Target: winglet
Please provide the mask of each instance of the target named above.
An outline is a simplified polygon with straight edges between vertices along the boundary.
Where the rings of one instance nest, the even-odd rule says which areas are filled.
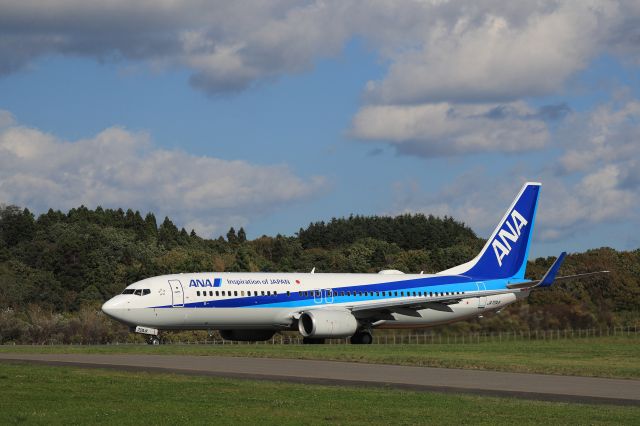
[[[540,281],[535,287],[548,287],[552,285],[556,277],[558,271],[563,262],[567,252],[562,252],[555,261]]]

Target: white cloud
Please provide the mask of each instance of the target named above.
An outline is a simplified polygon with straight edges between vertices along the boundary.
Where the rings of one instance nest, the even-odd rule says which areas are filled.
[[[9,111],[1,110],[0,111],[0,129],[12,125],[15,121],[13,116]]]
[[[368,82],[364,98],[367,102],[353,118],[351,135],[358,139],[389,144],[405,154],[427,157],[490,152],[519,152],[542,149],[549,141],[549,121],[567,114],[568,107],[558,116],[545,115],[543,111],[533,112],[521,99],[560,92],[570,77],[582,70],[596,57],[604,52],[618,52],[625,61],[638,56],[637,40],[640,34],[640,8],[632,2],[613,2],[593,0],[585,2],[549,1],[518,3],[498,1],[434,3],[426,7],[432,12],[428,18],[416,13],[425,21],[422,32],[409,27],[410,40],[402,44],[392,35],[385,33],[386,39],[373,37],[381,47],[381,54],[390,61],[388,72],[382,79]]]
[[[211,94],[225,93],[242,90],[261,80],[270,79],[286,73],[296,73],[310,68],[316,58],[339,53],[349,33],[340,3],[336,2],[331,6],[322,2],[298,2],[286,0],[260,1],[204,1],[200,0],[172,1],[137,1],[111,0],[94,3],[77,0],[57,0],[48,2],[45,9],[39,1],[27,0],[17,2],[0,0],[0,74],[12,72],[22,68],[38,56],[53,53],[93,57],[102,60],[126,59],[144,61],[153,67],[185,66],[192,70],[191,84]]]
[[[617,106],[611,103],[600,105],[594,111],[582,114],[576,114],[566,124],[560,133],[566,151],[559,161],[559,172],[568,173],[590,170],[594,165],[612,162],[634,160],[640,158],[640,125],[640,101],[627,101]]]
[[[509,15],[509,9],[501,10],[494,7],[462,8],[453,20],[439,19],[431,26],[427,36],[418,47],[399,54],[395,57],[387,75],[382,81],[370,82],[367,89],[369,96],[374,102],[389,104],[430,102],[509,101],[523,97],[546,94],[561,87],[567,77],[584,67],[589,59],[599,51],[603,36],[617,20],[619,11],[616,2],[542,2],[537,10],[528,10],[528,16]]]
[[[506,176],[495,177],[488,174],[483,168],[476,168],[461,175],[451,183],[444,186],[434,193],[426,193],[417,182],[394,182],[394,191],[396,198],[390,214],[409,213],[417,212],[439,216],[449,216],[464,223],[475,231],[479,237],[487,238],[521,186],[528,179],[509,171]]]
[[[0,74],[18,71],[39,56],[52,53],[93,57],[102,60],[125,59],[144,62],[152,66],[187,66],[192,72],[191,84],[211,94],[242,90],[258,82],[310,69],[318,58],[339,54],[348,40],[360,36],[391,65],[386,78],[369,84],[369,95],[379,103],[463,102],[470,100],[487,102],[508,101],[556,89],[605,47],[633,62],[638,61],[638,47],[640,7],[632,0],[544,1],[519,3],[502,0],[469,1],[394,1],[328,0],[306,1],[280,0],[263,1],[145,0],[138,1],[112,0],[89,2],[78,0],[51,0],[45,9],[38,0],[0,0]]]
[[[396,198],[393,213],[416,211],[441,215],[449,215],[468,224],[482,236],[488,235],[522,183],[528,180],[540,181],[543,185],[538,216],[536,239],[543,241],[554,241],[581,233],[589,233],[592,228],[605,224],[627,224],[630,235],[635,234],[640,213],[640,104],[635,99],[598,106],[592,111],[573,114],[557,138],[562,139],[553,150],[561,149],[559,157],[548,166],[538,169],[522,163],[513,169],[497,175],[479,169],[466,173],[434,194],[425,193],[417,183],[397,182],[394,188]]]
[[[542,148],[548,142],[549,134],[545,122],[541,120],[538,113],[521,102],[502,105],[488,104],[454,105],[446,103],[429,104],[417,106],[368,106],[359,111],[353,121],[351,134],[358,139],[377,141],[384,141],[396,147],[399,152],[428,157],[443,155],[451,155],[493,151],[498,152],[519,152]]]
[[[0,200],[32,208],[41,211],[50,207],[65,209],[81,205],[132,208],[172,217],[180,223],[195,227],[200,233],[224,232],[229,225],[247,224],[250,219],[260,217],[284,205],[289,205],[318,193],[325,187],[324,177],[316,177],[306,180],[295,175],[284,165],[261,166],[241,161],[230,161],[209,157],[199,157],[179,151],[166,150],[153,146],[148,135],[113,126],[88,139],[68,142],[36,129],[12,124],[0,129]]]

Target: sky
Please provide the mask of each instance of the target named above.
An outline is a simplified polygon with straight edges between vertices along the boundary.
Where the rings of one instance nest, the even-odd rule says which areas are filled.
[[[525,181],[539,181],[542,188],[531,255],[538,257],[605,246],[623,250],[640,248],[640,3],[636,1],[351,1],[241,1],[105,0],[98,3],[78,0],[50,0],[45,8],[36,0],[0,1],[0,204],[16,204],[41,214],[51,208],[65,210],[82,205],[150,211],[206,238],[225,235],[230,226],[245,228],[249,237],[294,233],[311,222],[345,216],[417,213],[452,216],[470,226],[479,236],[486,239]]]

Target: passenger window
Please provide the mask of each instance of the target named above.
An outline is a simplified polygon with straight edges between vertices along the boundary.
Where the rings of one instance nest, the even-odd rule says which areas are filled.
[[[277,296],[277,291],[274,291],[274,296]]]
[[[225,296],[225,294],[226,296],[225,291],[220,292],[222,293],[222,296]]]
[[[290,291],[287,291],[286,293],[287,297],[290,297]]]
[[[261,291],[261,295],[264,296],[265,294],[265,292],[263,291]]]
[[[197,291],[197,296],[200,296],[200,291]]]
[[[219,296],[219,291],[215,291],[215,295],[218,296]]]
[[[241,291],[241,296],[244,296],[245,294],[245,292],[243,291]]]
[[[271,295],[271,292],[269,291],[267,291],[267,296]]]
[[[238,296],[238,292],[236,291],[234,291],[234,296]]]

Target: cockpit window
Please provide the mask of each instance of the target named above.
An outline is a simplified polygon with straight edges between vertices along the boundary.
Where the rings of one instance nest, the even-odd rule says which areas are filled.
[[[142,290],[140,289],[136,290],[135,290],[134,294],[140,296],[142,295]]]
[[[134,294],[134,289],[126,289],[121,293],[124,294]]]
[[[150,294],[151,290],[150,292],[150,289],[143,289],[143,293],[141,294],[145,295]]]

